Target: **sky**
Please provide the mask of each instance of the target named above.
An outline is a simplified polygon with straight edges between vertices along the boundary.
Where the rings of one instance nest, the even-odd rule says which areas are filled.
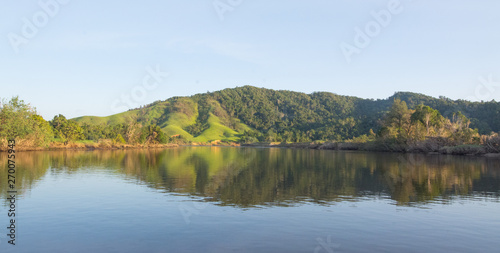
[[[36,108],[38,113],[48,120],[61,113],[69,118],[87,115],[106,116],[175,96],[184,96],[247,85],[276,89],[304,92],[324,91],[364,98],[384,99],[399,91],[417,92],[436,97],[440,96],[477,101],[500,100],[500,0],[473,1],[469,0],[277,0],[144,0],[138,1],[98,0],[0,0],[0,98],[7,100],[16,95]]]

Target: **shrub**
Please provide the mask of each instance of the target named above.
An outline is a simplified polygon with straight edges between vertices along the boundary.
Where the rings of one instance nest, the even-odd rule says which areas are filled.
[[[497,135],[499,134],[493,134],[489,136],[482,136],[481,141],[481,142],[485,147],[485,148],[488,152],[499,153],[500,153],[500,136]]]
[[[116,138],[113,140],[117,143],[124,144],[126,144],[126,142],[124,138],[123,138],[121,134],[118,134]]]
[[[485,150],[484,146],[478,145],[461,145],[457,146],[452,146],[444,147],[440,149],[440,153],[446,154],[459,155],[475,155],[482,154],[486,153],[486,148]]]

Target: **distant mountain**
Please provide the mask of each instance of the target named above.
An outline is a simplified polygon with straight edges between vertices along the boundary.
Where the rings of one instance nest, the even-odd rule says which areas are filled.
[[[276,90],[245,86],[184,97],[175,97],[162,101],[157,101],[146,106],[106,117],[85,116],[73,119],[82,124],[120,124],[132,120],[147,124],[157,124],[170,136],[179,135],[190,141],[205,142],[218,140],[225,141],[237,141],[244,136],[258,136],[272,140],[278,138],[296,141],[321,140],[339,140],[351,138],[370,133],[370,129],[376,132],[380,127],[379,123],[395,99],[402,99],[411,108],[419,104],[424,104],[440,111],[443,116],[451,118],[454,113],[460,111],[471,119],[471,128],[478,128],[480,134],[488,134],[492,131],[500,132],[500,102],[471,102],[463,100],[452,100],[444,97],[436,98],[417,93],[405,92],[398,92],[386,99],[378,100],[339,95],[327,92],[315,92],[311,94],[282,90]]]

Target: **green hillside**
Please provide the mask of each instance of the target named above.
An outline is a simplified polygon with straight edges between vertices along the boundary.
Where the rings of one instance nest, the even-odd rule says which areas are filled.
[[[409,109],[422,103],[436,109],[445,117],[450,118],[456,113],[460,111],[471,120],[471,128],[477,128],[482,135],[500,131],[500,102],[472,102],[461,100],[454,101],[445,97],[436,98],[415,93],[399,92],[386,99],[378,100],[339,95],[326,92],[304,93],[244,86],[213,92],[194,95],[190,97],[175,97],[162,101],[157,101],[146,106],[106,117],[85,116],[73,119],[82,124],[102,124],[106,125],[123,124],[132,121],[145,125],[156,124],[169,136],[180,136],[188,141],[203,142],[219,141],[234,142],[247,138],[257,138],[264,141],[277,141],[343,140],[367,134],[372,130],[376,132],[380,129],[380,121],[389,109],[395,99],[400,99],[408,104]]]
[[[169,136],[182,136],[185,140],[199,142],[210,142],[214,141],[237,142],[242,134],[244,130],[252,130],[244,124],[240,123],[230,128],[227,124],[227,115],[222,119],[212,112],[218,113],[222,110],[220,105],[214,101],[210,101],[211,104],[207,107],[206,99],[197,99],[185,97],[177,97],[162,101],[158,101],[144,107],[105,117],[86,116],[73,119],[81,124],[98,125],[107,125],[126,124],[131,121],[136,121],[144,125],[155,124],[159,126]],[[197,126],[201,127],[203,131],[197,131],[194,127]]]

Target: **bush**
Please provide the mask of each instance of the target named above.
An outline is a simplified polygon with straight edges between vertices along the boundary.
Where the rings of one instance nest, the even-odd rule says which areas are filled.
[[[124,138],[123,138],[121,134],[118,134],[116,138],[113,140],[117,143],[124,144],[126,144],[126,142]]]
[[[485,147],[485,149],[489,152],[496,153],[500,153],[500,136],[497,135],[499,134],[493,134],[489,136],[482,136],[481,141],[481,142]]]
[[[460,145],[458,146],[444,147],[440,149],[440,153],[444,154],[459,155],[472,155],[485,154],[486,150],[484,146],[478,145]]]

